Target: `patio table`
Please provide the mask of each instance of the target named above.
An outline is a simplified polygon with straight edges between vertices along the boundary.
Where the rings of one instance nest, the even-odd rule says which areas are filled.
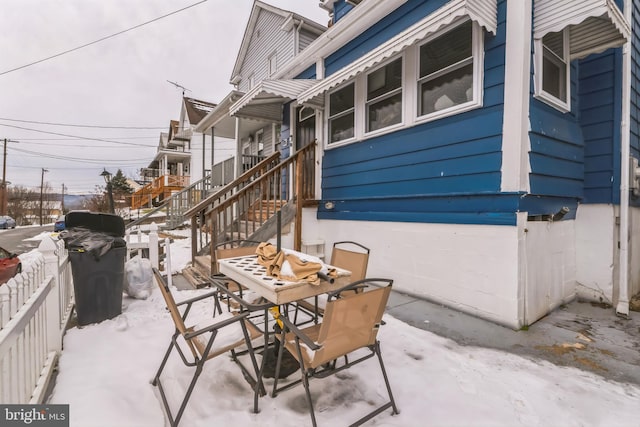
[[[319,284],[313,284],[306,280],[291,281],[281,280],[267,274],[266,268],[258,263],[258,255],[241,256],[241,257],[218,259],[219,270],[222,274],[264,298],[268,303],[264,304],[256,303],[244,300],[234,293],[228,290],[222,281],[213,281],[214,285],[222,292],[242,305],[244,309],[251,311],[264,311],[264,338],[265,344],[257,387],[255,388],[254,401],[254,412],[258,413],[258,394],[262,394],[264,389],[263,376],[268,356],[267,346],[269,342],[268,319],[268,310],[272,307],[285,305],[304,299],[313,297],[336,290],[350,283],[351,271],[328,265],[326,266],[336,270],[336,277],[331,280],[320,279]],[[282,352],[278,353],[278,359],[282,358]]]
[[[291,281],[281,280],[268,275],[265,267],[258,263],[257,254],[239,257],[222,259],[218,260],[219,271],[231,279],[253,291],[275,305],[282,305],[330,292],[338,289],[348,284],[350,280],[351,271],[327,265],[335,269],[337,276],[333,281],[321,280],[319,284],[311,284],[308,280]]]

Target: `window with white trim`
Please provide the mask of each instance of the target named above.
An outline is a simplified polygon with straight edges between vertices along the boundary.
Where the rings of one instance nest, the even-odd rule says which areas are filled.
[[[546,34],[542,39],[536,42],[536,47],[535,51],[536,59],[536,78],[535,93],[537,97],[557,108],[565,112],[570,111],[570,71],[569,52],[568,31],[564,30],[560,32]]]
[[[367,75],[367,91],[366,112],[366,128],[365,132],[370,132],[394,125],[402,122],[402,91],[403,69],[402,58],[398,58],[390,63],[372,72]]]
[[[355,95],[354,90],[355,84],[352,83],[334,92],[329,95],[329,115],[328,119],[329,139],[329,143],[333,143],[349,139],[354,137],[355,121]]]
[[[395,55],[380,61],[376,67],[358,74],[342,86],[327,93],[325,100],[328,113],[326,117],[327,143],[331,148],[356,141],[380,135],[481,107],[483,103],[484,56],[484,37],[482,28],[478,23],[468,20],[427,36],[424,40],[407,47]]]
[[[418,116],[425,116],[473,101],[474,97],[474,64],[472,23],[469,21],[419,47],[418,104]]]

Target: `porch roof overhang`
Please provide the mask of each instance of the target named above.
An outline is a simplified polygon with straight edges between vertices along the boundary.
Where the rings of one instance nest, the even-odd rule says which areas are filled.
[[[276,122],[282,121],[282,105],[290,101],[297,99],[299,94],[316,84],[318,80],[298,79],[286,79],[282,80],[263,80],[230,107],[229,113],[233,116]]]
[[[301,103],[315,105],[323,105],[321,97],[326,92],[355,77],[360,74],[365,72],[417,42],[418,42],[439,31],[443,28],[457,21],[461,22],[468,19],[476,22],[495,35],[497,30],[497,0],[453,0],[415,24],[357,60],[300,94],[297,100]]]
[[[539,40],[549,33],[562,31],[565,27],[569,27],[570,39],[569,43],[571,60],[583,58],[591,54],[601,52],[609,48],[622,46],[631,37],[630,25],[625,19],[623,14],[617,6],[614,0],[535,0],[534,13],[534,39]]]
[[[159,161],[166,157],[168,162],[175,163],[188,162],[191,157],[191,152],[187,151],[181,151],[166,149],[159,149],[154,157],[154,161]]]
[[[233,90],[197,124],[194,130],[200,133],[208,133],[210,128],[214,128],[215,137],[220,137],[234,139],[235,137],[235,118],[231,117],[229,113],[229,108],[239,99],[244,95],[244,92]]]

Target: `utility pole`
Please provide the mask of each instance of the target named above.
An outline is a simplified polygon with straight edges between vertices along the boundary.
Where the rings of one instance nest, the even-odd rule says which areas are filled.
[[[49,171],[47,169],[43,168],[42,169],[41,178],[40,199],[40,224],[42,227],[43,223],[43,195],[44,177],[44,173]]]
[[[64,201],[65,189],[65,185],[63,182],[62,186],[62,190],[61,205],[61,209],[63,215],[64,213],[65,208],[64,205]]]
[[[12,142],[17,143],[18,141],[11,140],[4,137],[3,162],[3,168],[2,181],[0,184],[0,215],[7,215],[7,206],[8,202],[7,197],[6,174],[7,145],[8,142]]]

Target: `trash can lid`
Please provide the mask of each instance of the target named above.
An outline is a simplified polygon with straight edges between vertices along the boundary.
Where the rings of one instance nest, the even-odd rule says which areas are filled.
[[[125,235],[125,226],[123,218],[114,214],[90,212],[69,212],[65,218],[65,228],[70,229],[81,227],[93,231],[106,233],[113,236],[122,237]]]

